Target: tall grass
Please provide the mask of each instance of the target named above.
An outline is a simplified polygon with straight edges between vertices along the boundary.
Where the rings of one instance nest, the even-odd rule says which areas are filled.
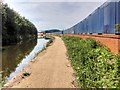
[[[108,48],[103,46],[98,42],[94,39],[89,38],[85,39],[82,39],[78,37],[64,36],[63,39],[66,45],[68,51],[68,55],[71,61],[72,65],[76,72],[77,76],[78,85],[83,88],[120,88],[120,56],[112,54]]]

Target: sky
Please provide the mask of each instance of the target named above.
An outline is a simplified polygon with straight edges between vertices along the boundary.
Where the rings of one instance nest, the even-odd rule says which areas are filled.
[[[19,13],[20,15],[24,16],[28,19],[35,25],[38,30],[38,31],[42,31],[52,29],[57,29],[64,30],[70,27],[71,27],[79,22],[89,15],[91,13],[106,1],[107,0],[4,0],[4,3],[7,3],[9,7],[13,9]]]

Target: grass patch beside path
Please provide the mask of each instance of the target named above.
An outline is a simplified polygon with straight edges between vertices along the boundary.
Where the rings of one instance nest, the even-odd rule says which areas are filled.
[[[66,36],[64,36],[63,39],[67,48],[68,52],[69,59],[71,60],[71,63],[76,72],[77,76],[78,85],[83,88],[120,88],[120,56],[116,55],[113,54],[108,48],[103,46],[98,42],[94,39],[89,38],[85,39],[82,39],[78,37]]]
[[[40,53],[47,49],[47,47],[51,46],[55,38],[52,36],[50,36],[50,38],[46,45],[44,46],[42,50],[41,50],[37,53],[36,54],[34,58],[36,58],[39,54]],[[33,58],[32,62],[34,60]]]

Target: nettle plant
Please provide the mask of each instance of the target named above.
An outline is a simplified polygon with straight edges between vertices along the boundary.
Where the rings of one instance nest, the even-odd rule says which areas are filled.
[[[89,38],[85,39],[80,39],[82,38],[76,37],[64,36],[63,39],[67,48],[68,55],[72,65],[76,72],[77,79],[78,83],[79,86],[83,88],[120,88],[120,56],[116,55],[115,55],[106,47],[102,45],[94,39]]]
[[[116,33],[120,32],[120,24],[116,24],[115,27],[115,31]]]

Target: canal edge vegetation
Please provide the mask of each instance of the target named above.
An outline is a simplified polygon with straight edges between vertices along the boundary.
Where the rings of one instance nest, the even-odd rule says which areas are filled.
[[[24,42],[29,39],[37,39],[37,30],[34,24],[24,17],[22,16],[18,13],[9,7],[7,4],[1,3],[0,5],[2,8],[1,7],[2,23],[2,46],[6,46],[15,44],[15,45],[19,43]],[[2,73],[4,72],[0,71],[0,87],[2,87],[7,81],[6,77],[3,78]]]
[[[36,54],[34,58],[32,58],[34,59],[30,61],[32,61],[42,52],[47,49],[47,47],[51,46],[54,41],[55,38],[53,36],[49,36],[49,40],[46,44],[42,49],[43,50],[41,50],[37,53]]]
[[[98,42],[94,39],[90,38],[84,39],[79,38],[81,37],[67,36],[63,36],[62,38],[67,48],[67,54],[70,60],[74,70],[76,71],[76,81],[78,82],[78,86],[82,88],[120,88],[120,56],[118,55],[113,54],[109,49]]]
[[[2,46],[8,46],[6,45],[16,44],[22,41],[24,42],[24,41],[32,38],[36,38],[37,40],[37,30],[34,24],[24,17],[22,16],[18,13],[12,9],[10,8],[9,7],[7,4],[2,4],[4,3],[0,4],[2,7],[2,12],[1,10],[2,18]]]
[[[0,71],[0,90],[2,88],[5,83],[7,83],[7,78],[6,77],[2,77],[2,71]]]

